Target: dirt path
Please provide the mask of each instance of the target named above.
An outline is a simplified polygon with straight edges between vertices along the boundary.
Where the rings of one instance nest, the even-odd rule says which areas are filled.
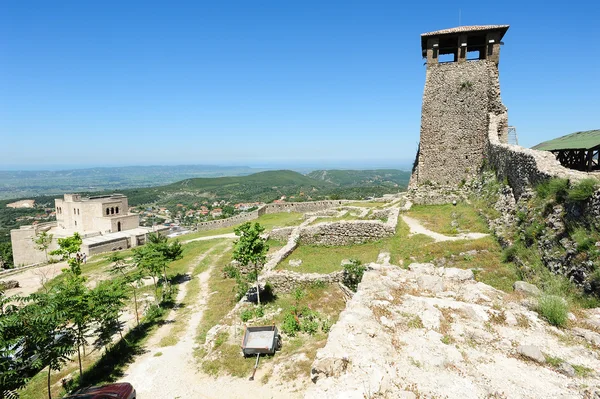
[[[170,327],[166,324],[149,341],[148,352],[138,358],[126,371],[121,381],[131,382],[136,389],[139,399],[171,398],[186,399],[197,399],[209,398],[213,399],[250,397],[257,398],[285,398],[302,397],[300,393],[279,392],[278,388],[272,388],[266,385],[262,385],[258,380],[251,382],[246,379],[227,377],[214,378],[204,374],[199,369],[199,364],[193,353],[196,344],[195,340],[198,327],[202,319],[209,294],[208,280],[215,264],[221,256],[214,259],[207,269],[196,277],[200,282],[200,293],[193,304],[193,309],[184,333],[175,346],[161,347],[156,346],[162,336],[169,333]]]
[[[46,282],[52,279],[61,273],[62,269],[69,267],[66,262],[60,262],[58,263],[26,269],[20,272],[15,272],[1,278],[3,281],[14,280],[19,281],[19,288],[10,289],[6,291],[6,296],[19,295],[26,296],[36,292],[42,287],[42,282]]]
[[[477,239],[490,235],[483,233],[462,233],[455,236],[447,236],[430,230],[425,227],[416,219],[403,215],[402,216],[403,221],[409,226],[411,234],[423,234],[428,236],[432,238],[437,242],[462,240],[469,239]]]
[[[190,242],[216,239],[225,238],[237,238],[237,236],[233,233],[228,233],[224,234],[216,235],[211,236],[201,237],[184,241],[182,241],[182,245]]]

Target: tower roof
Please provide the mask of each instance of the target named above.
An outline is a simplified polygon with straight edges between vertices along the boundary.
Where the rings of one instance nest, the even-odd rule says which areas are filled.
[[[472,25],[470,26],[460,26],[452,28],[439,30],[425,33],[421,34],[422,48],[425,51],[427,43],[427,38],[435,36],[440,36],[464,34],[474,33],[476,32],[481,33],[485,31],[501,31],[501,39],[509,28],[509,25]]]

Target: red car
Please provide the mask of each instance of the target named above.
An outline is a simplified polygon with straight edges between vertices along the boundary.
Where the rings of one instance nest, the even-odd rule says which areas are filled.
[[[64,399],[136,399],[136,391],[130,383],[115,383],[102,386],[91,387],[82,389],[75,393],[62,398]]]

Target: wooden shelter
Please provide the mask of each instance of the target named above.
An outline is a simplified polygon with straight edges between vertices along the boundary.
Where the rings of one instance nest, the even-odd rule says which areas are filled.
[[[532,148],[536,150],[550,151],[556,155],[558,161],[564,166],[569,168],[587,172],[592,171],[600,170],[600,164],[599,159],[600,155],[600,130],[591,130],[587,131],[577,132],[538,144]]]

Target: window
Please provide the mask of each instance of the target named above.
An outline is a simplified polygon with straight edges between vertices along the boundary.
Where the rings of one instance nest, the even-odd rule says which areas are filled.
[[[114,211],[114,207],[112,207],[111,210],[111,214],[112,214],[116,213]]]
[[[73,209],[74,213],[75,216],[76,214],[76,209]]]
[[[118,214],[119,213],[119,209],[117,206],[115,209],[115,213]]]
[[[121,222],[118,222],[117,225],[117,231],[121,231]]]
[[[106,208],[106,215],[109,215],[110,213],[110,209],[108,208]]]
[[[75,226],[77,226],[77,221],[74,222]]]
[[[80,213],[80,211],[78,208],[77,210],[77,215],[81,214]]]

